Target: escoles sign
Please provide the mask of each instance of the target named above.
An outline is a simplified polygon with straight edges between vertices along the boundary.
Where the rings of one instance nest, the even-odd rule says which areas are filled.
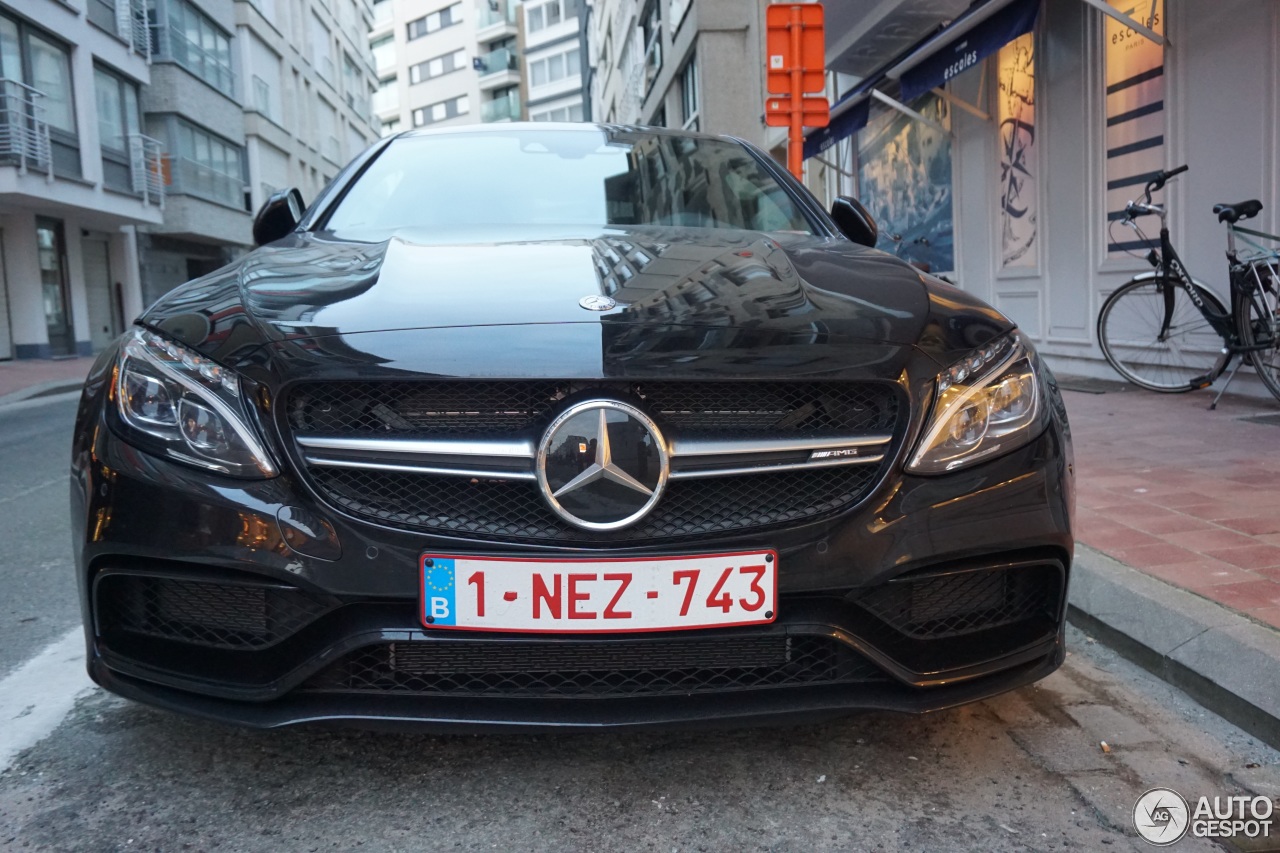
[[[425,554],[421,557],[421,619],[426,627],[486,631],[566,633],[659,631],[770,623],[776,618],[777,556],[772,550],[738,553],[626,559],[555,558],[523,559]]]

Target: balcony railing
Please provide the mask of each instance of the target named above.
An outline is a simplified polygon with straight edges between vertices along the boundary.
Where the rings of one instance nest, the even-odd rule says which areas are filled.
[[[177,157],[172,159],[172,191],[191,195],[240,209],[244,208],[244,185],[242,179],[213,169],[190,158]]]
[[[520,100],[517,92],[513,92],[508,95],[483,102],[481,106],[481,118],[483,122],[497,122],[518,120],[520,116]]]
[[[501,49],[475,57],[473,64],[482,77],[507,71],[516,71],[519,67],[518,56],[512,51],[506,48]]]
[[[128,136],[129,143],[130,167],[133,189],[143,200],[144,204],[153,205],[163,209],[165,190],[165,173],[162,141],[134,132]]]
[[[15,80],[0,77],[0,159],[7,161],[16,161],[20,172],[25,173],[30,167],[46,172],[48,180],[52,181],[53,171],[51,167],[52,151],[48,125],[44,118],[44,108],[40,101],[46,96],[41,91]]]
[[[131,45],[133,50],[149,60],[151,56],[151,45],[150,28],[145,0],[115,0],[116,32]]]
[[[515,25],[518,6],[513,0],[498,0],[498,7],[495,11],[491,6],[483,4],[479,14],[478,29],[482,29],[502,23]]]

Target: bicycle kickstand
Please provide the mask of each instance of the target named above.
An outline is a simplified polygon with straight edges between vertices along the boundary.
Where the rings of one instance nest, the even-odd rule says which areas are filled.
[[[1216,410],[1219,401],[1230,385],[1236,374],[1246,359],[1242,357],[1236,360],[1228,373],[1227,378],[1209,406],[1209,410]]]

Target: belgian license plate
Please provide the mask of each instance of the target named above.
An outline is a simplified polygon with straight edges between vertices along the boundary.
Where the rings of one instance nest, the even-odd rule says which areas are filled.
[[[770,623],[776,618],[777,555],[772,550],[722,554],[610,560],[566,558],[522,559],[424,554],[421,558],[421,619],[427,627],[488,631],[556,633],[661,631]]]

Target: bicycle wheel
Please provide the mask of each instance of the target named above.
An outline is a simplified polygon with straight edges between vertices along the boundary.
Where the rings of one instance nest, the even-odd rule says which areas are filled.
[[[1247,347],[1262,347],[1250,352],[1249,356],[1258,374],[1270,392],[1280,400],[1280,295],[1277,291],[1277,283],[1268,275],[1262,279],[1262,286],[1254,278],[1252,291],[1246,299],[1243,292],[1237,306],[1237,321],[1242,343]]]
[[[1098,338],[1104,355],[1113,368],[1131,383],[1152,391],[1175,393],[1190,391],[1217,377],[1225,363],[1222,357],[1223,341],[1178,281],[1156,278],[1132,279],[1112,293],[1103,304],[1097,323]],[[1213,293],[1198,285],[1192,285],[1209,310],[1224,315],[1228,312]],[[1166,294],[1172,288],[1173,308],[1167,332],[1162,336],[1166,306]]]

